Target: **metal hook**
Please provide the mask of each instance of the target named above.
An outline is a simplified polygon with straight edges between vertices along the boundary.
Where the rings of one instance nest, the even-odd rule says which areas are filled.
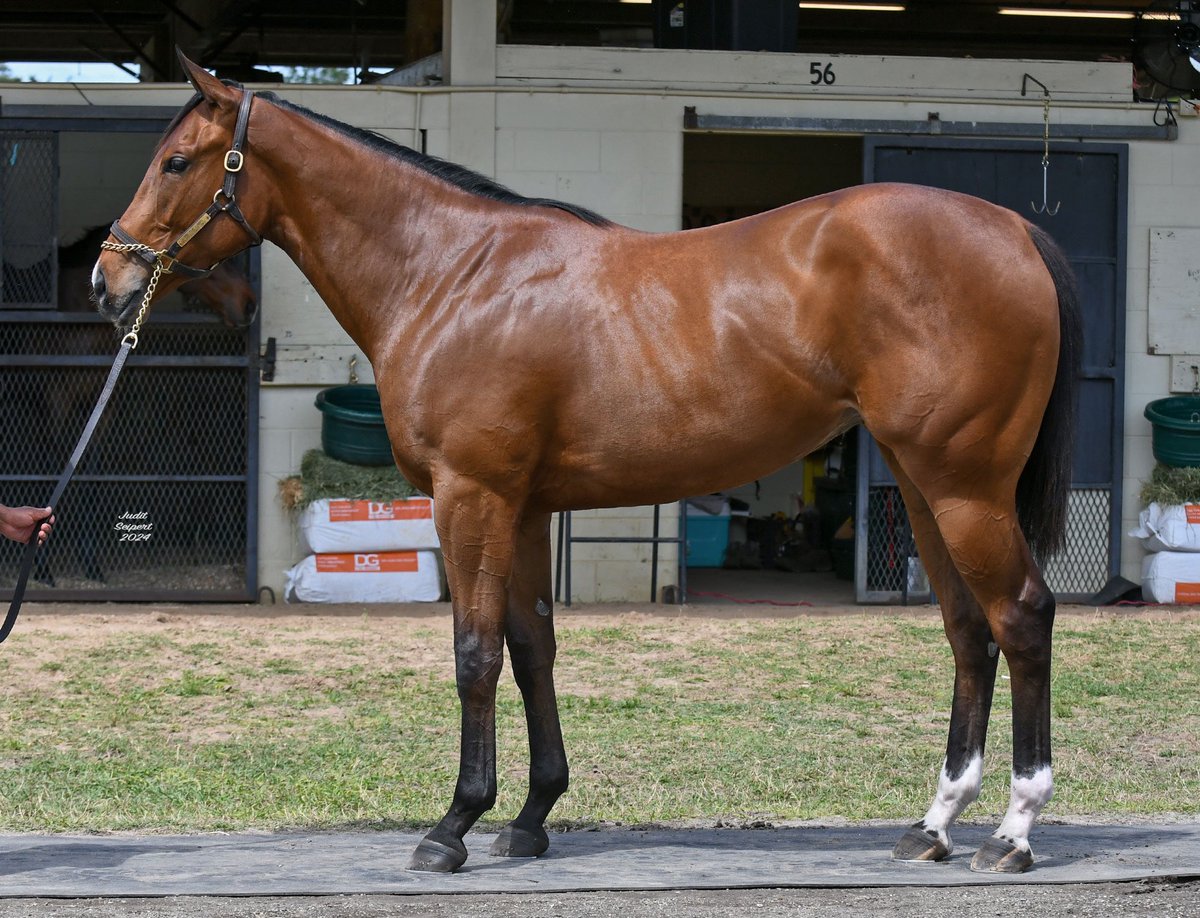
[[[353,385],[358,384],[358,378],[356,370],[357,355],[355,354],[351,356],[349,363],[349,383]]]
[[[1061,205],[1061,200],[1051,208],[1048,203],[1049,132],[1049,118],[1051,98],[1048,88],[1040,81],[1027,73],[1022,76],[1021,96],[1027,95],[1027,84],[1031,81],[1041,87],[1043,94],[1043,120],[1044,124],[1043,139],[1043,156],[1041,162],[1043,170],[1043,202],[1040,207],[1035,203],[1031,201],[1031,208],[1036,214],[1056,215]]]
[[[1051,216],[1055,216],[1058,212],[1062,201],[1058,201],[1052,208],[1048,205],[1048,172],[1049,160],[1047,155],[1044,155],[1042,160],[1043,176],[1043,202],[1040,207],[1031,201],[1031,207],[1035,213]]]

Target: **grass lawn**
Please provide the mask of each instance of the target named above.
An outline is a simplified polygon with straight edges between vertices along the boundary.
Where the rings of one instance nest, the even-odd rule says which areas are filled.
[[[449,619],[378,616],[248,618],[147,607],[114,615],[27,615],[0,651],[0,780],[4,789],[0,828],[8,831],[205,830],[253,828],[428,825],[443,814],[456,777],[458,730]],[[630,614],[590,615],[559,611],[558,688],[573,785],[551,816],[556,825],[696,820],[708,823],[795,819],[915,820],[925,813],[946,743],[952,661],[937,617],[874,612],[843,617],[727,620]],[[1056,794],[1045,817],[1200,814],[1200,615],[1157,612],[1059,615],[1053,688]],[[528,754],[520,699],[507,670],[501,682],[498,717],[500,797],[489,823],[508,821],[523,803]],[[1007,673],[1002,662],[982,797],[965,818],[997,820],[1007,804],[1011,725]]]

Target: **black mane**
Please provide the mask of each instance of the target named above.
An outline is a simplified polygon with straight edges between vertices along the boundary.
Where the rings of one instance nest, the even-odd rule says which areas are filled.
[[[523,196],[478,173],[460,165],[422,153],[395,142],[379,134],[349,125],[282,99],[272,92],[258,92],[260,97],[287,110],[296,112],[334,130],[371,149],[412,165],[469,193],[506,204],[530,207],[551,207],[567,212],[592,225],[602,227],[611,225],[611,221],[589,209],[558,200]]]

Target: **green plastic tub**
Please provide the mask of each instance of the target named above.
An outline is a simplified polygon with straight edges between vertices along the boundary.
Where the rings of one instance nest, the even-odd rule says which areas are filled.
[[[332,458],[357,465],[372,466],[389,465],[394,461],[384,424],[378,390],[374,385],[345,385],[325,389],[317,394],[315,405],[323,414],[321,441],[323,451]]]
[[[1189,395],[1159,399],[1151,402],[1145,407],[1144,415],[1152,424],[1152,449],[1154,457],[1162,464],[1175,467],[1200,467],[1200,396]]]

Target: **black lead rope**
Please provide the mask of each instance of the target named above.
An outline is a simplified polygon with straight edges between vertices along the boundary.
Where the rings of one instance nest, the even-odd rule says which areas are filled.
[[[67,465],[61,474],[51,497],[47,504],[52,510],[56,507],[81,460],[115,388],[117,380],[131,351],[137,344],[136,335],[127,335],[123,341],[103,389]],[[8,637],[18,617],[29,575],[33,565],[38,543],[39,523],[25,545],[18,576],[7,615],[0,629],[0,644]]]

